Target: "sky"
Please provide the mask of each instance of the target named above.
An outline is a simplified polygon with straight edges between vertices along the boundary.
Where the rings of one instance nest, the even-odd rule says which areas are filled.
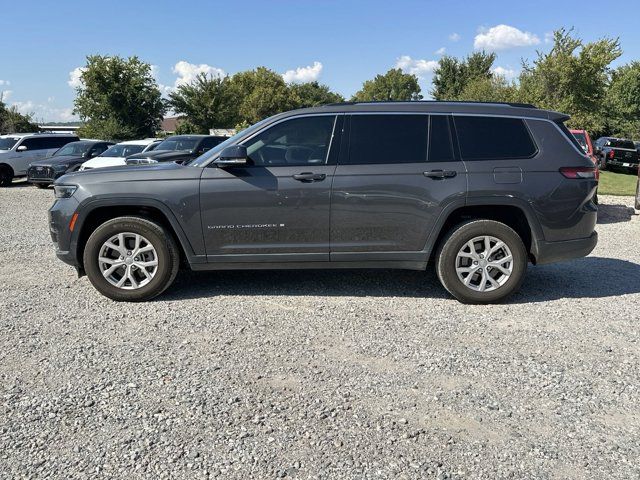
[[[609,1],[602,17],[602,1],[567,2],[555,0],[521,2],[512,0],[478,1],[449,0],[323,1],[288,0],[200,1],[131,0],[35,2],[0,1],[3,20],[0,33],[0,91],[6,104],[16,106],[22,113],[31,113],[41,122],[75,120],[72,110],[78,78],[87,56],[93,54],[129,56],[135,55],[152,65],[154,75],[165,95],[181,83],[189,82],[199,71],[221,76],[263,65],[279,73],[288,82],[320,81],[348,98],[359,89],[364,81],[395,67],[417,75],[425,98],[429,98],[434,67],[442,55],[465,56],[478,49],[497,53],[496,71],[509,79],[517,77],[523,59],[534,60],[537,50],[549,50],[551,33],[560,27],[573,28],[576,35],[588,42],[603,37],[619,37],[624,54],[613,65],[640,59],[639,1],[635,0]]]

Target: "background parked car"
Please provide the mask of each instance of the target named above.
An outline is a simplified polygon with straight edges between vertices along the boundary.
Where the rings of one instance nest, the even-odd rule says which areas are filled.
[[[102,154],[94,158],[83,163],[79,170],[83,171],[90,169],[114,166],[121,166],[126,165],[125,159],[131,155],[147,151],[154,150],[161,141],[157,139],[146,139],[142,140],[125,141],[112,146]]]
[[[174,162],[183,163],[191,160],[199,156],[227,139],[227,137],[220,136],[200,135],[178,135],[167,138],[158,145],[153,152],[145,152],[131,156],[127,159],[126,163],[130,165],[145,164],[163,162]]]
[[[598,164],[598,160],[596,156],[594,147],[591,138],[586,130],[572,129],[570,131],[574,137],[578,142],[585,152],[592,160],[594,164]]]
[[[611,137],[601,137],[596,142],[596,147],[599,154],[600,170],[623,170],[634,174],[637,172],[639,160],[639,153],[633,141],[626,139]]]
[[[4,187],[9,186],[14,178],[23,177],[27,174],[27,168],[32,162],[43,159],[51,155],[63,146],[71,142],[80,140],[77,135],[69,134],[37,133],[29,133],[27,134],[13,134],[0,136],[0,187]]]
[[[27,174],[28,181],[40,188],[45,188],[54,182],[58,178],[66,173],[72,172],[78,169],[82,163],[101,154],[111,146],[114,145],[114,142],[87,140],[69,143],[58,150],[50,157],[43,160],[32,162],[28,169]]]

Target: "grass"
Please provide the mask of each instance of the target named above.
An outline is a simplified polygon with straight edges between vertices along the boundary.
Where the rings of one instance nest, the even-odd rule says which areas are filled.
[[[598,190],[598,194],[603,195],[630,196],[634,196],[636,191],[637,175],[618,173],[607,171],[601,171],[600,176]]]

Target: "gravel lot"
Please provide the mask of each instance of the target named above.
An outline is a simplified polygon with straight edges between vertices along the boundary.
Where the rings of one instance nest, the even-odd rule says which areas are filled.
[[[85,278],[77,279],[74,270],[55,259],[45,218],[54,194],[18,183],[0,191],[0,478],[9,478],[407,478],[640,478],[640,218],[633,213],[631,197],[602,197],[598,247],[589,258],[530,269],[522,291],[503,306],[464,306],[446,296],[432,272],[370,271],[183,273],[167,294],[148,304],[117,304],[99,295]]]

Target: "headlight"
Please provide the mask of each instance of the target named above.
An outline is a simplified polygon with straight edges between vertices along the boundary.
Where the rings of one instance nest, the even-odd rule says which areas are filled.
[[[74,185],[54,185],[54,190],[55,198],[70,198],[74,194],[78,187]]]

